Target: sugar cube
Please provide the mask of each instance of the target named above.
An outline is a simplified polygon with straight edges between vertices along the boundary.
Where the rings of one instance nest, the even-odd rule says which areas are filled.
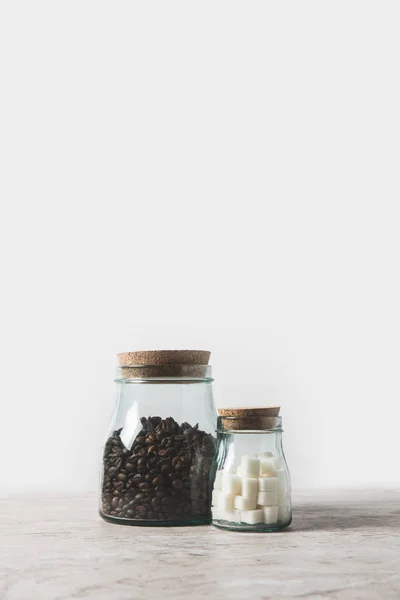
[[[219,492],[218,497],[218,507],[225,511],[233,511],[234,509],[234,496],[235,495],[226,493],[223,491],[224,492]]]
[[[277,505],[277,493],[276,491],[274,492],[259,492],[257,498],[257,504],[260,506],[270,506]]]
[[[221,519],[221,517],[222,509],[216,506],[212,506],[211,510],[212,512],[212,518],[213,520],[217,520]]]
[[[252,498],[256,499],[257,494],[258,490],[258,479],[256,478],[251,478],[245,477],[243,478],[242,479],[242,495],[248,498]]]
[[[219,494],[221,491],[222,490],[214,489],[212,492],[212,506],[218,506],[219,500]]]
[[[241,511],[246,511],[256,509],[256,496],[251,497],[247,497],[239,495],[235,497],[234,501],[234,505],[235,509],[237,509]]]
[[[242,523],[253,524],[262,523],[264,519],[264,513],[262,509],[254,509],[256,510],[242,511],[241,514],[241,519]]]
[[[220,470],[216,471],[214,483],[214,489],[222,489],[222,473],[224,473]]]
[[[259,459],[267,457],[272,457],[274,456],[272,452],[268,451],[263,453],[258,454]]]
[[[234,510],[232,511],[224,511],[222,515],[222,519],[233,523],[240,523],[241,521],[241,512],[238,510]]]
[[[278,481],[276,477],[263,477],[265,478],[260,478],[258,479],[258,483],[259,491],[262,492],[277,492],[278,486]]]
[[[242,471],[242,469],[240,465],[237,468],[237,476],[238,474],[241,478],[243,476]]]
[[[240,494],[242,485],[241,484],[241,479],[238,474],[228,473],[224,472],[222,480],[222,487],[223,491],[229,494]]]
[[[241,459],[241,472],[244,477],[251,477],[255,478],[259,476],[260,470],[260,460],[256,457],[248,455],[244,455]]]
[[[264,517],[264,521],[267,525],[276,524],[278,520],[278,506],[267,506],[263,508]]]
[[[274,457],[264,457],[260,459],[260,474],[266,476],[276,476],[277,469],[276,464],[276,458]]]

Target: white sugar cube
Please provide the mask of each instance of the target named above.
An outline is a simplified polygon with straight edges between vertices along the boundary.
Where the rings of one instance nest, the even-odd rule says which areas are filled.
[[[214,483],[213,488],[216,489],[222,489],[222,472],[223,471],[220,470],[216,471]]]
[[[248,498],[252,498],[256,499],[256,498],[258,491],[258,479],[256,478],[250,478],[244,477],[242,480],[242,493],[241,495]]]
[[[264,513],[262,509],[255,509],[257,510],[242,511],[241,514],[241,519],[242,523],[253,524],[262,523],[264,520]]]
[[[278,506],[267,506],[263,508],[264,518],[264,522],[268,525],[276,524],[278,520]]]
[[[288,522],[290,519],[290,505],[280,505],[278,509],[278,521],[281,522]]]
[[[221,519],[221,517],[222,509],[216,506],[214,506],[211,508],[212,514],[212,518],[213,520],[217,520]]]
[[[269,476],[276,476],[277,469],[276,464],[276,458],[274,457],[264,457],[260,459],[260,475]]]
[[[258,454],[259,459],[267,457],[272,457],[274,456],[273,453],[268,451],[269,452],[266,452]]]
[[[219,492],[218,497],[218,507],[222,509],[224,511],[226,511],[230,512],[234,510],[234,495],[223,492]]]
[[[258,479],[258,483],[259,491],[262,492],[277,492],[278,486],[278,481],[276,477],[269,477],[271,478],[263,477],[265,478],[260,478]]]
[[[242,469],[240,465],[237,468],[237,475],[241,477],[243,476],[242,471]]]
[[[241,459],[241,470],[242,476],[247,477],[255,478],[259,476],[260,470],[260,460],[256,457],[248,455],[244,455]]]
[[[224,472],[222,480],[222,487],[223,491],[229,494],[241,494],[241,479],[239,475],[231,473],[226,473]]]
[[[215,489],[212,492],[212,506],[218,506],[219,500],[219,493],[221,493],[221,490]]]
[[[282,463],[282,458],[280,456],[276,456],[275,458],[274,456],[275,463],[275,467],[277,471],[282,468],[283,462]]]
[[[260,506],[270,506],[277,505],[278,497],[277,498],[277,493],[276,491],[274,492],[259,492],[257,498],[257,504]]]
[[[238,510],[235,510],[231,511],[224,511],[222,515],[222,519],[233,523],[241,523],[241,512]]]
[[[240,496],[235,496],[234,502],[234,506],[236,510],[237,509],[241,511],[246,511],[256,509],[256,496],[250,497],[241,496],[239,495]]]

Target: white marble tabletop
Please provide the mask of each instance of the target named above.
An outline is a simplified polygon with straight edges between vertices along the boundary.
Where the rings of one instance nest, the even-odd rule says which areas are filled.
[[[294,494],[294,522],[286,532],[266,534],[224,532],[210,526],[173,528],[147,528],[112,525],[101,520],[97,513],[96,499],[93,495],[77,496],[44,495],[30,496],[8,496],[0,498],[0,600],[67,600],[74,599],[107,600],[182,599],[198,600],[206,598],[240,600],[275,599],[400,600],[400,490],[360,491],[311,491]]]

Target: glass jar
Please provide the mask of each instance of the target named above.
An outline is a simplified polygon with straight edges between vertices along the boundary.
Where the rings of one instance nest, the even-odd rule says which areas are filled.
[[[218,421],[216,454],[212,467],[211,481],[212,493],[212,523],[217,527],[231,530],[261,532],[277,531],[289,526],[292,520],[290,478],[282,446],[282,417],[245,417],[245,409],[241,409],[241,416],[219,417]]]
[[[209,480],[211,464],[215,453],[215,431],[217,416],[213,400],[211,368],[207,363],[210,353],[201,351],[151,351],[119,354],[120,365],[117,369],[117,390],[116,405],[107,434],[103,454],[101,482],[100,515],[107,521],[131,525],[188,525],[207,524],[211,521]]]

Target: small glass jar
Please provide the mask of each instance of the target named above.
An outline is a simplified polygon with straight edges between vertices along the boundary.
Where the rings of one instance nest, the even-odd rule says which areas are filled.
[[[282,417],[263,417],[246,416],[246,409],[241,409],[238,416],[219,417],[217,432],[217,449],[211,472],[212,492],[212,524],[219,528],[240,531],[265,532],[277,531],[289,526],[292,519],[290,477],[282,446]]]
[[[100,515],[107,521],[131,525],[186,525],[209,524],[211,520],[209,480],[212,461],[215,453],[215,432],[217,415],[213,400],[211,368],[208,364],[209,352],[197,351],[147,351],[121,354],[116,380],[117,388],[116,406],[107,432],[103,455],[101,479]]]

